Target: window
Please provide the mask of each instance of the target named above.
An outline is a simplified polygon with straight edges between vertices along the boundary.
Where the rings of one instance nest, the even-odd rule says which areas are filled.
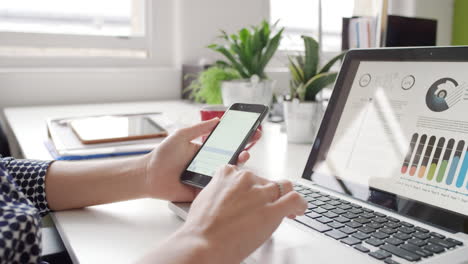
[[[149,38],[146,27],[148,18],[147,5],[152,1],[144,0],[83,0],[75,1],[53,0],[1,0],[0,5],[0,57],[114,57],[143,59],[148,57]]]
[[[354,1],[350,0],[290,0],[286,1],[282,0],[270,0],[270,18],[273,23],[279,21],[277,26],[285,27],[284,37],[279,50],[294,51],[299,51],[303,50],[303,42],[300,35],[308,35],[313,37],[319,41],[322,52],[336,52],[341,50],[342,17],[348,17],[352,16]]]
[[[143,6],[138,3],[140,1],[124,0],[101,0],[97,1],[93,0],[68,1],[58,0],[2,0],[0,7],[0,31],[13,32],[44,33],[67,34],[93,35],[110,36],[140,36],[144,35],[143,18]]]

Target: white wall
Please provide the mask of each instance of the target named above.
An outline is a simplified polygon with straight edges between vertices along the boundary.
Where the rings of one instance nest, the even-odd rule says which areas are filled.
[[[453,12],[454,0],[391,0],[389,6],[389,12],[390,14],[415,17],[435,19],[438,21],[437,32],[437,39],[436,43],[441,46],[450,45],[451,42],[452,30]]]
[[[179,26],[180,38],[180,51],[179,58],[181,63],[197,63],[200,58],[215,59],[217,58],[216,54],[212,51],[206,48],[206,46],[216,41],[220,33],[220,28],[224,30],[228,33],[234,33],[241,28],[250,25],[257,25],[263,19],[268,19],[269,11],[269,0],[180,0],[180,11],[179,16],[180,22]]]

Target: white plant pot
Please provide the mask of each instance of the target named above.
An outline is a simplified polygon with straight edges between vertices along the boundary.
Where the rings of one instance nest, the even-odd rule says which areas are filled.
[[[324,111],[324,107],[322,102],[300,102],[296,99],[297,100],[283,102],[288,142],[293,143],[312,143],[314,140],[320,125],[323,115]]]
[[[263,104],[269,106],[271,104],[273,96],[273,89],[276,81],[270,80],[265,80],[258,82],[253,82],[249,80],[233,80],[231,81],[226,81],[222,82],[221,87],[223,103],[227,107],[235,103]]]

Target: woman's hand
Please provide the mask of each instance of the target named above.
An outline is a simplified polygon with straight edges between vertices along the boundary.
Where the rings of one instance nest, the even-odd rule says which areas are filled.
[[[269,238],[274,231],[286,216],[292,217],[304,214],[308,204],[297,192],[293,191],[292,184],[286,180],[279,183],[283,185],[284,193],[280,198],[280,190],[276,183],[259,177],[250,172],[239,170],[234,166],[227,165],[216,174],[206,188],[200,193],[192,204],[187,220],[183,227],[167,240],[155,251],[147,257],[145,262],[150,262],[158,257],[159,263],[239,263]]]
[[[216,126],[219,122],[218,118],[210,120],[203,122],[193,126],[182,129],[165,139],[158,147],[145,157],[146,163],[145,191],[150,197],[181,202],[188,201],[192,201],[200,190],[181,183],[180,177],[187,165],[194,156],[200,147],[200,144],[191,141],[201,136],[209,134]],[[238,163],[245,163],[249,158],[249,153],[243,150],[238,158]],[[252,140],[258,140],[261,134],[257,132]]]

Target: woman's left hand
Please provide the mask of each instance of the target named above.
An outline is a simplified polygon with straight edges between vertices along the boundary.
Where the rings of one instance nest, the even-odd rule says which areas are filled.
[[[191,202],[201,190],[184,184],[180,181],[180,177],[190,161],[200,148],[200,144],[191,141],[201,136],[209,134],[216,126],[219,122],[218,118],[202,122],[193,126],[179,130],[167,138],[155,149],[144,157],[146,166],[145,188],[146,192],[150,197],[172,201],[183,202]],[[238,164],[244,164],[250,157],[248,152],[242,151],[238,158]],[[251,140],[254,141],[258,140],[262,134],[258,130]]]

